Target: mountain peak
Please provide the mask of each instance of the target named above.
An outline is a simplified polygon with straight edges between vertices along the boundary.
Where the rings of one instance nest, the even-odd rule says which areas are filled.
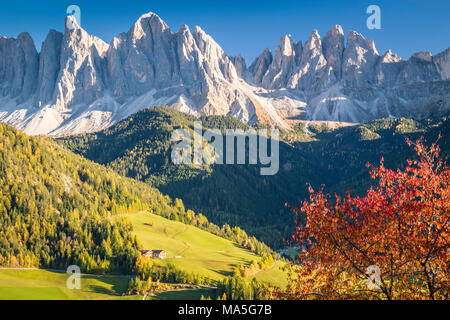
[[[260,85],[263,79],[263,78],[272,62],[273,58],[271,51],[267,48],[254,60],[254,61],[251,65],[249,69],[249,70],[252,74],[252,80],[254,84],[259,85]]]
[[[397,55],[398,54],[393,53],[391,49],[387,49],[389,50],[387,51],[382,55],[381,60],[384,63],[394,63],[402,61],[403,59]]]
[[[333,25],[322,39],[317,30],[311,32],[306,43],[294,42],[289,34],[282,36],[273,52],[266,48],[247,70],[244,58],[228,56],[216,41],[198,26],[191,31],[184,23],[176,33],[171,32],[168,25],[155,13],[150,12],[141,16],[130,29],[114,38],[109,46],[100,39],[90,35],[78,25],[74,16],[66,17],[65,34],[51,30],[38,53],[29,34],[24,32],[15,39],[0,38],[0,99],[5,102],[0,105],[0,120],[11,123],[31,134],[56,134],[90,132],[102,129],[146,107],[164,104],[193,115],[232,115],[249,124],[262,119],[270,119],[270,123],[287,127],[289,117],[297,116],[307,120],[365,121],[381,115],[403,116],[420,109],[424,101],[444,101],[443,111],[449,100],[440,92],[448,93],[448,84],[442,83],[437,91],[423,90],[419,100],[416,93],[400,86],[417,82],[427,86],[430,81],[450,79],[450,50],[434,56],[422,52],[406,62],[390,51],[380,57],[374,43],[355,31],[348,32],[347,47],[344,42],[344,33],[340,25]],[[394,86],[402,91],[403,100],[399,104],[394,92],[384,90]]]
[[[230,56],[229,59],[231,60],[235,67],[237,73],[239,77],[244,77],[246,69],[247,69],[245,60],[241,55],[241,54],[236,55],[238,56]]]
[[[151,11],[150,12],[143,14],[142,14],[138,20],[150,18],[160,19],[161,21],[161,18],[155,13]]]
[[[150,24],[163,26],[164,28],[168,28],[167,24],[164,22],[160,16],[153,12],[148,12],[148,13],[141,15],[136,22],[137,23],[148,23]]]
[[[185,32],[186,31],[190,31],[189,26],[187,24],[183,24],[183,26],[182,24],[178,32],[181,33]]]
[[[339,36],[344,35],[343,29],[341,25],[336,24],[336,25],[333,26],[328,30],[327,35],[332,36]]]
[[[200,26],[196,25],[194,28],[194,33],[199,34],[207,35],[206,34],[206,33]]]
[[[66,33],[71,31],[74,30],[78,29],[82,29],[78,24],[76,19],[74,15],[68,15],[65,19],[65,31]]]
[[[412,57],[425,61],[430,62],[432,61],[432,56],[431,52],[425,51],[421,51],[413,54]]]
[[[352,30],[348,32],[347,41],[347,46],[358,46],[371,51],[374,55],[379,55],[374,42],[373,40],[366,40],[363,35],[353,30]]]
[[[344,41],[344,33],[342,27],[339,25],[335,25],[329,29],[323,40],[322,46],[324,55],[327,62],[333,69],[336,77],[339,79],[341,75],[342,58],[345,47]]]
[[[142,15],[138,20],[144,20],[153,21],[157,22],[161,24],[166,24],[161,17],[157,14],[153,12],[149,12],[147,13]]]
[[[29,41],[33,42],[33,40],[29,33],[27,32],[23,32],[18,35],[18,39],[22,41]]]
[[[305,49],[303,54],[308,53],[308,51],[314,50],[316,48],[320,48],[321,51],[322,42],[321,44],[321,38],[319,33],[318,30],[313,30],[310,34],[310,35],[306,43],[305,44]]]
[[[290,33],[289,35],[285,35],[280,38],[278,47],[280,51],[281,55],[286,56],[290,56],[294,54],[293,45],[293,44]]]
[[[304,46],[303,51],[303,56],[308,55],[309,55],[311,51],[313,51],[317,50],[321,51],[322,44],[320,36],[318,32],[318,30],[313,30],[310,34],[310,35]]]
[[[320,39],[320,35],[317,29],[315,29],[310,33],[309,40],[317,39]]]
[[[167,24],[156,14],[152,12],[149,12],[139,17],[139,18],[134,24],[131,28],[129,32],[133,35],[133,39],[139,39],[145,37],[149,33],[155,36],[170,30]]]
[[[347,35],[348,42],[349,41],[355,42],[358,41],[365,41],[365,39],[361,34],[354,30],[350,30]]]

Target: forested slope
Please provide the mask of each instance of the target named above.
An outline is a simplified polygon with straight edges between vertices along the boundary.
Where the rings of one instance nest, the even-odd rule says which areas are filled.
[[[448,140],[449,122],[447,118],[419,121],[408,119],[379,119],[367,124],[332,130],[323,125],[298,126],[294,132],[284,132],[280,147],[280,170],[275,176],[261,176],[259,165],[174,165],[171,161],[171,152],[174,145],[170,140],[173,131],[180,128],[193,129],[194,120],[201,120],[204,128],[239,128],[244,129],[249,128],[232,117],[206,117],[196,118],[166,107],[157,107],[144,110],[108,129],[98,133],[68,137],[61,140],[68,148],[92,160],[108,166],[121,174],[144,181],[171,196],[182,199],[187,206],[204,214],[215,223],[238,225],[267,243],[279,244],[283,236],[291,234],[292,216],[285,208],[285,202],[292,203],[307,196],[307,183],[316,188],[324,186],[326,190],[343,194],[347,191],[357,195],[373,183],[368,175],[367,162],[378,163],[383,156],[388,167],[395,167],[402,164],[405,158],[414,155],[405,142],[406,136],[414,140],[423,135],[430,142],[436,140],[439,133],[445,134],[440,143],[445,154],[449,151]]]
[[[128,274],[132,271],[139,253],[139,240],[132,236],[131,225],[125,217],[111,220],[111,216],[137,211],[146,210],[167,218],[196,226],[245,246],[259,253],[271,251],[265,245],[248,236],[242,229],[225,226],[221,228],[211,223],[203,216],[185,208],[181,200],[172,200],[155,189],[141,182],[122,177],[110,169],[83,158],[64,148],[52,140],[44,137],[30,137],[7,125],[0,123],[0,265],[14,267],[35,267],[66,268],[71,264],[78,264],[84,272],[106,273],[115,272]]]

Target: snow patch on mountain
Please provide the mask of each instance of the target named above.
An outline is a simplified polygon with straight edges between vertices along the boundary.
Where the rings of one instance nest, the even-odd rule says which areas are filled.
[[[71,16],[67,17],[64,34],[50,29],[39,54],[29,34],[23,33],[16,38],[0,38],[0,120],[31,134],[65,135],[102,130],[144,108],[159,105],[168,105],[183,112],[194,115],[231,115],[249,124],[260,122],[289,129],[291,120],[363,122],[379,117],[394,117],[405,116],[420,118],[447,113],[450,108],[450,48],[435,56],[428,52],[418,52],[405,61],[390,50],[380,56],[373,42],[355,31],[348,32],[346,43],[343,28],[338,25],[333,26],[322,39],[317,30],[312,31],[306,42],[295,42],[289,34],[281,37],[273,53],[267,48],[249,67],[241,56],[232,57],[227,55],[214,39],[197,25],[192,32],[186,24],[174,33],[157,14],[147,13],[140,17],[127,32],[121,33],[108,44],[83,30]]]

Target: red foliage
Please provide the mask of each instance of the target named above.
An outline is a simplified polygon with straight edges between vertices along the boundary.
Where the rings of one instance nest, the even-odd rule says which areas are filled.
[[[297,215],[296,231],[292,238],[295,243],[309,244],[299,258],[300,265],[288,266],[289,284],[286,290],[275,290],[276,298],[299,299],[311,298],[328,299],[449,299],[449,262],[450,172],[439,157],[439,146],[435,144],[428,148],[419,139],[415,144],[408,140],[407,144],[414,147],[419,160],[408,160],[405,170],[390,170],[385,168],[382,159],[380,165],[370,170],[370,175],[379,182],[377,187],[369,189],[364,197],[351,197],[348,193],[343,199],[336,194],[334,203],[329,202],[330,197],[324,194],[322,189],[316,192],[310,187],[309,201],[305,201],[291,208]],[[380,272],[379,276],[367,274],[368,269]],[[367,281],[377,278],[370,286]]]

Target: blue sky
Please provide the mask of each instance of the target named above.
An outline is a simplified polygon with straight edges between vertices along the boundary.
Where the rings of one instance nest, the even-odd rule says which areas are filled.
[[[333,24],[342,24],[345,33],[352,29],[361,32],[366,38],[374,40],[380,53],[390,49],[406,59],[416,51],[426,50],[436,54],[450,46],[450,0],[397,0],[393,1],[357,0],[294,0],[250,1],[242,0],[180,1],[176,0],[168,1],[161,0],[155,1],[112,0],[106,1],[65,0],[43,1],[3,1],[0,13],[0,36],[15,37],[22,31],[29,31],[39,49],[49,29],[63,30],[66,8],[73,3],[81,8],[83,28],[109,43],[114,36],[129,29],[139,16],[151,10],[161,16],[175,33],[184,22],[192,28],[196,25],[200,26],[216,40],[229,55],[243,54],[248,64],[266,48],[273,49],[282,35],[290,33],[295,41],[306,41],[312,29],[318,29],[322,37]],[[367,17],[366,8],[373,3],[381,8],[382,30],[369,30],[366,26]]]

